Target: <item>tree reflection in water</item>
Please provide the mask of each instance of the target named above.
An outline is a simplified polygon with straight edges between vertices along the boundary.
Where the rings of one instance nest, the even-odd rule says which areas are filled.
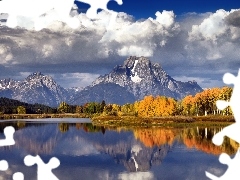
[[[17,122],[11,123],[0,123],[0,136],[3,137],[3,131],[4,127],[11,125],[16,129],[15,138],[16,144],[7,149],[5,148],[0,148],[3,157],[8,152],[9,158],[17,156],[13,153],[18,152],[34,154],[40,154],[46,156],[50,155],[52,156],[57,155],[60,159],[62,164],[58,173],[64,172],[66,168],[74,170],[75,174],[83,173],[86,167],[91,170],[100,168],[102,173],[102,168],[106,169],[110,172],[121,171],[121,177],[136,174],[140,172],[151,172],[153,177],[157,175],[167,174],[170,167],[178,172],[188,171],[191,167],[202,166],[199,169],[199,174],[206,175],[202,171],[208,167],[219,164],[217,156],[223,152],[234,155],[239,145],[235,142],[226,138],[222,146],[215,146],[212,142],[212,136],[222,129],[218,127],[206,128],[199,127],[183,128],[166,128],[162,127],[148,128],[142,128],[135,127],[123,128],[117,127],[115,128],[95,126],[90,123],[68,123],[64,122],[60,123],[25,123]],[[172,170],[169,177],[174,173]],[[193,162],[196,166],[191,166]],[[183,177],[178,179],[188,179]],[[212,157],[216,159],[215,163]],[[180,175],[175,173],[176,177]],[[210,157],[207,153],[212,154]],[[195,175],[195,169],[193,169]]]
[[[223,152],[230,154],[235,154],[239,146],[239,144],[231,139],[227,138],[226,138],[221,146],[217,146],[212,143],[212,139],[214,135],[218,132],[222,130],[223,129],[218,127],[212,128],[200,128],[196,127],[198,128],[192,128],[184,129],[181,134],[181,139],[184,144],[189,148],[195,148],[201,151],[212,154],[218,155],[222,153]]]
[[[186,145],[187,148],[194,148],[203,152],[212,154],[217,155],[221,154],[223,152],[230,154],[235,154],[239,146],[239,144],[231,139],[229,138],[225,138],[224,142],[221,146],[217,146],[212,143],[212,141],[213,135],[222,130],[222,128],[216,127],[208,128],[198,127],[194,127],[192,128],[177,129],[171,128],[141,128],[133,130],[134,134],[134,137],[139,140],[147,147],[151,147],[164,145],[165,144],[172,145],[175,140],[181,142]]]

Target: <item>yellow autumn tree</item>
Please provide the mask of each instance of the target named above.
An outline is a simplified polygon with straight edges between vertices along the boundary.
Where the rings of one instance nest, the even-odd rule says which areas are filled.
[[[183,109],[183,114],[186,115],[193,115],[195,111],[195,109],[196,99],[191,95],[186,96],[182,101],[182,104],[181,105]]]
[[[176,111],[177,103],[173,98],[168,98],[164,96],[158,96],[154,98],[153,96],[146,96],[143,100],[138,103],[138,114],[139,116],[148,117],[153,117],[166,116],[175,115]]]
[[[145,96],[144,99],[139,102],[138,114],[139,116],[148,117],[152,115],[153,114],[152,109],[152,104],[154,100],[154,97],[150,95],[151,96]]]

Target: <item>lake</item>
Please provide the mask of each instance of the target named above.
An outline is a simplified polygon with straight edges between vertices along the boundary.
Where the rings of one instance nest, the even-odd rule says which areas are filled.
[[[130,180],[154,180],[171,180],[175,179],[192,180],[208,179],[205,175],[205,170],[217,176],[221,175],[226,171],[227,166],[220,163],[218,160],[219,155],[223,152],[234,155],[239,145],[229,139],[225,139],[224,144],[220,147],[214,145],[211,140],[214,134],[222,129],[222,127],[217,127],[207,128],[203,127],[183,128],[179,129],[173,128],[148,128],[112,129],[101,127],[96,127],[91,124],[89,119],[42,119],[40,122],[35,120],[3,121],[0,124],[0,138],[4,139],[3,129],[7,126],[13,126],[16,130],[14,137],[16,144],[12,146],[8,146],[0,147],[0,160],[7,160],[10,168],[6,171],[0,171],[0,179],[12,179],[12,175],[16,172],[23,172],[25,180],[33,180],[37,179],[37,166],[26,166],[23,160],[26,155],[39,155],[46,164],[53,157],[57,157],[60,161],[61,165],[52,171],[61,180],[93,180],[97,179],[104,180],[113,180],[117,179]]]

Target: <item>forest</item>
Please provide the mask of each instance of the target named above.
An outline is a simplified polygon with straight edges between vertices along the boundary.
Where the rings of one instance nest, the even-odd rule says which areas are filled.
[[[219,115],[232,115],[232,111],[229,107],[221,111],[216,107],[216,100],[224,100],[229,101],[232,91],[232,87],[223,87],[221,88],[216,88],[206,89],[201,92],[196,94],[195,96],[189,95],[185,97],[181,100],[175,100],[175,99],[163,96],[157,96],[155,97],[151,95],[145,96],[142,100],[132,103],[128,103],[123,105],[113,104],[106,104],[104,100],[100,103],[96,102],[90,102],[83,105],[77,105],[74,113],[93,114],[105,115],[122,116],[129,116],[150,117],[173,116],[179,115],[188,116],[194,116]],[[58,112],[70,113],[70,107],[72,107],[63,101],[58,108]]]
[[[142,100],[132,103],[128,103],[123,105],[113,104],[107,104],[104,100],[100,103],[101,102],[89,102],[82,105],[70,105],[65,102],[60,103],[59,107],[55,108],[50,107],[45,105],[37,104],[32,104],[24,103],[19,101],[1,97],[0,100],[0,113],[3,114],[54,114],[58,113],[63,114],[65,113],[80,114],[84,117],[88,116],[91,117],[92,115],[99,116],[97,115],[126,116],[151,117],[160,117],[181,115],[186,116],[194,116],[219,115],[232,115],[232,111],[229,107],[222,111],[218,110],[216,106],[216,100],[224,100],[229,101],[232,91],[232,87],[223,87],[221,88],[216,88],[206,89],[201,92],[196,94],[195,96],[189,95],[180,100],[177,100],[169,97],[161,96],[157,96],[155,97],[151,95],[145,96]]]

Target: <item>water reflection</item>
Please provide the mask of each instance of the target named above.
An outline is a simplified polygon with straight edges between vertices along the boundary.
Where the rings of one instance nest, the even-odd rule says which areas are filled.
[[[166,144],[172,145],[174,140],[175,140],[176,136],[179,134],[179,130],[175,129],[170,129],[156,128],[148,129],[141,128],[133,130],[135,138],[140,140],[146,147],[150,147],[159,146]]]
[[[221,146],[215,146],[212,142],[213,135],[220,131],[223,129],[218,127],[212,128],[197,128],[199,127],[195,128],[184,129],[181,134],[181,141],[189,148],[195,148],[201,151],[212,154],[219,155],[223,152],[225,152],[231,155],[236,153],[237,150],[239,146],[239,144],[231,139],[227,138],[226,138]]]
[[[22,122],[4,123],[0,123],[0,138],[4,138],[3,133],[4,127],[11,125],[15,127],[16,131],[14,136],[16,143],[14,146],[0,147],[0,159],[6,159],[14,166],[10,166],[9,172],[4,172],[0,174],[4,179],[9,179],[11,172],[19,171],[24,173],[27,179],[36,179],[36,167],[30,168],[23,165],[23,158],[28,154],[34,155],[38,154],[47,162],[53,155],[60,159],[61,163],[60,167],[53,171],[60,179],[92,179],[174,179],[175,176],[179,179],[192,179],[194,175],[197,177],[193,179],[205,179],[205,170],[221,175],[225,171],[226,167],[221,165],[218,161],[218,155],[223,152],[231,154],[235,153],[238,147],[237,143],[229,139],[225,139],[224,144],[220,147],[214,146],[211,140],[214,134],[221,130],[221,128],[198,128],[200,127],[179,129],[171,128],[154,128],[112,129],[94,126],[90,123],[68,123],[64,122],[58,123],[40,123]]]

